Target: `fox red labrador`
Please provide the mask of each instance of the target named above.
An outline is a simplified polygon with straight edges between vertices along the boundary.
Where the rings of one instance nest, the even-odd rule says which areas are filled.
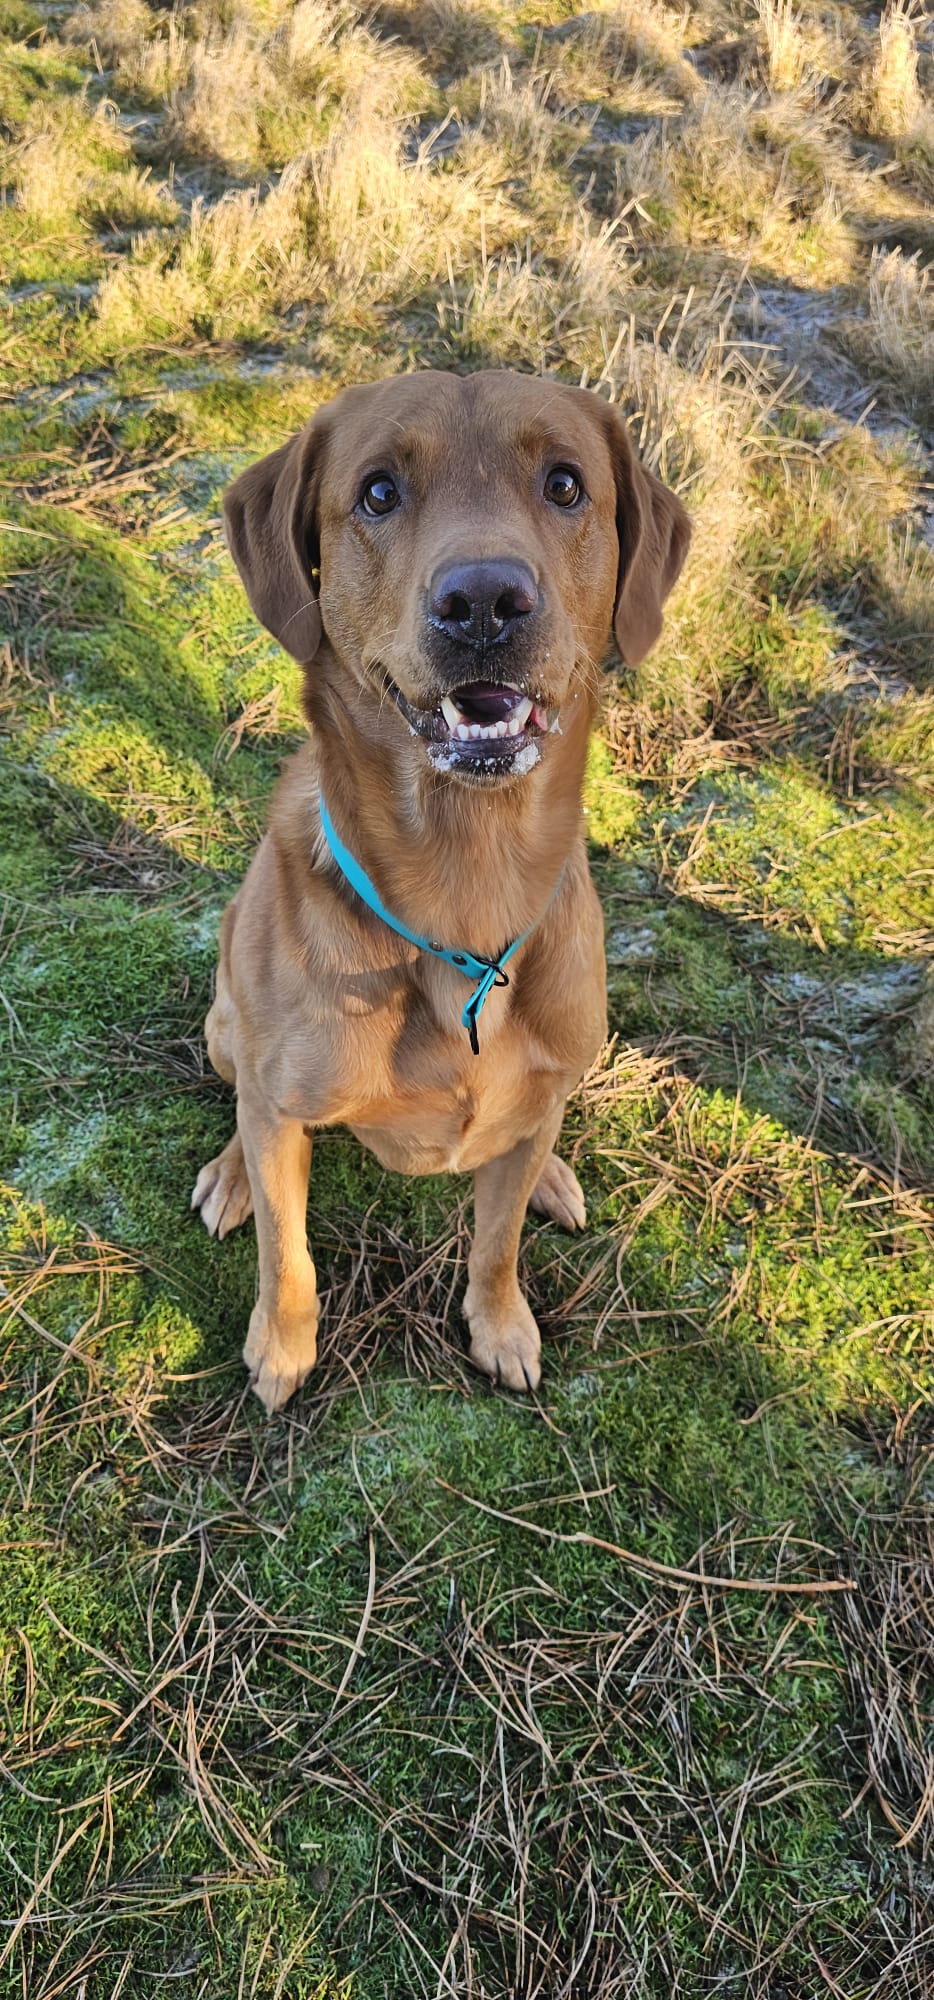
[[[223,920],[217,990],[205,1027],[211,1063],[237,1091],[237,1134],[199,1176],[192,1201],[218,1238],[255,1213],[260,1284],[243,1355],[258,1395],[271,1413],[302,1383],[316,1360],[317,1280],[305,1233],[313,1129],[341,1121],[390,1168],[410,1173],[463,1171],[474,1174],[475,1230],[464,1303],[474,1364],[514,1390],[540,1382],[540,1331],[517,1282],[517,1248],[527,1205],[571,1229],[586,1219],[578,1179],[554,1151],[566,1099],[598,1052],[605,1034],[603,924],[584,849],[581,800],[587,743],[611,631],[624,661],[635,666],[654,642],[689,543],[688,519],[679,500],[636,461],[621,415],[593,393],[509,372],[420,373],[344,391],[289,442],[243,474],[225,497],[229,543],[255,614],[302,666],[309,737],[287,765],[273,801],[269,830]]]

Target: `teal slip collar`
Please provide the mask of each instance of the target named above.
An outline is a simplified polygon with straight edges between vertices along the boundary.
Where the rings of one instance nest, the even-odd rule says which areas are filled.
[[[477,983],[463,1010],[461,1023],[467,1030],[474,1055],[479,1055],[477,1019],[486,999],[495,986],[504,987],[510,983],[504,967],[537,926],[532,926],[505,948],[496,959],[483,957],[468,951],[453,951],[412,931],[386,910],[368,876],[339,838],[329,815],[323,795],[319,794],[319,804],[321,827],[332,856],[345,878],[360,898],[381,921],[420,950],[444,961]]]

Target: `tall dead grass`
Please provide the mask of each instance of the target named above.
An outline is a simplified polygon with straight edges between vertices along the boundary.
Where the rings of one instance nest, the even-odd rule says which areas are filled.
[[[229,339],[257,334],[265,322],[271,300],[288,301],[304,262],[303,170],[300,165],[286,171],[274,188],[263,197],[254,189],[230,192],[214,204],[195,200],[184,237],[173,243],[151,236],[140,239],[132,255],[104,278],[96,300],[94,344],[104,355],[135,352],[154,346],[176,346],[190,337]]]
[[[650,698],[658,714],[678,715],[680,732],[698,729],[705,706],[719,691],[722,673],[723,607],[741,583],[743,543],[754,531],[758,514],[757,479],[782,384],[767,356],[748,349],[733,326],[738,292],[725,287],[709,301],[690,293],[672,299],[651,335],[640,333],[630,319],[588,385],[621,407],[642,460],[679,492],[691,511],[694,534],[690,561],[667,611],[664,648],[641,669],[635,684],[639,698]]]
[[[433,70],[453,79],[484,63],[491,63],[515,46],[517,24],[513,7],[496,0],[396,0],[396,4],[380,4],[371,18],[390,35],[398,35],[415,44],[430,62]]]
[[[268,7],[241,0],[233,12],[214,4],[170,14],[153,14],[138,0],[94,0],[70,18],[67,29],[73,39],[89,43],[113,64],[114,86],[158,108],[163,113],[162,148],[238,173],[283,166],[323,135],[334,110],[362,98],[388,115],[401,115],[425,97],[425,76],[412,52],[377,39],[356,9],[338,0],[272,0]]]
[[[888,250],[878,246],[872,253],[868,277],[867,311],[864,317],[847,321],[841,331],[848,348],[860,361],[889,380],[895,390],[925,420],[934,412],[934,285],[931,266],[922,266],[917,252],[909,257],[899,248]]]
[[[118,126],[116,108],[106,100],[92,109],[84,97],[39,100],[29,112],[15,142],[2,149],[3,178],[14,188],[14,206],[39,226],[66,225],[79,219],[131,228],[174,221],[178,208],[166,189],[153,183],[149,171],[134,164],[130,142]]]
[[[774,91],[783,92],[796,89],[804,79],[808,66],[808,56],[802,29],[802,14],[792,0],[755,0],[769,86]]]
[[[96,307],[98,335],[111,353],[126,339],[133,346],[191,333],[218,338],[245,337],[269,316],[300,303],[320,305],[328,318],[349,318],[380,305],[408,303],[445,272],[461,273],[481,258],[484,241],[497,250],[514,232],[515,218],[481,158],[471,169],[451,173],[434,156],[430,140],[411,157],[402,124],[362,95],[334,122],[327,138],[292,162],[269,191],[232,190],[215,202],[196,200],[185,236],[171,243],[159,238],[141,239],[132,258],[104,279]]]
[[[862,82],[862,100],[865,122],[869,130],[880,137],[894,140],[905,136],[917,122],[924,108],[918,78],[918,54],[917,33],[920,11],[916,0],[890,0],[880,19],[876,55]]]
[[[685,244],[710,243],[744,253],[750,250],[782,276],[799,280],[817,271],[823,284],[835,282],[849,272],[853,248],[844,217],[845,191],[853,176],[833,127],[805,90],[762,103],[738,85],[712,85],[679,119],[652,126],[622,149],[616,166],[620,199],[632,203],[650,238],[675,238]]]
[[[549,58],[555,61],[570,93],[615,101],[637,100],[646,87],[661,87],[677,103],[692,101],[703,89],[695,69],[685,55],[685,44],[696,32],[689,10],[660,3],[647,8],[641,0],[602,0],[602,4],[582,12],[552,28],[548,40]]]

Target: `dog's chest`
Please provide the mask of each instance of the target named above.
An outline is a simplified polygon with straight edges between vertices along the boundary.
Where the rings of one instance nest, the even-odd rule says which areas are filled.
[[[441,1065],[432,1064],[422,1079],[409,1078],[400,1090],[399,1082],[380,1099],[372,1097],[347,1119],[358,1138],[387,1168],[407,1173],[468,1171],[508,1151],[521,1140],[532,1135],[567,1091],[567,1080],[556,1075],[553,1068],[531,1062],[527,1037],[502,1033],[476,1058],[469,1054],[470,1071],[447,1051],[452,1078],[446,1085],[437,1072]]]

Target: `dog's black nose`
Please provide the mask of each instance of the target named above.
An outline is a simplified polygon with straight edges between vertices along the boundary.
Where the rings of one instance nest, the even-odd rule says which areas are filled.
[[[432,577],[429,593],[429,609],[432,620],[457,641],[477,646],[499,640],[516,626],[520,620],[536,610],[539,602],[538,588],[531,570],[523,562],[486,560],[458,564],[441,569]]]

